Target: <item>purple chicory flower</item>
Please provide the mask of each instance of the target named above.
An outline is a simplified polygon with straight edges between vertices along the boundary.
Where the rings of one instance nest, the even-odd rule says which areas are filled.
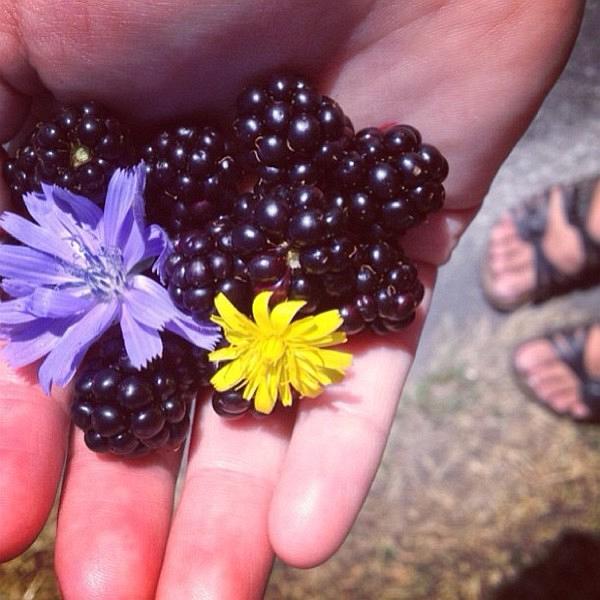
[[[35,223],[13,213],[5,212],[0,216],[0,227],[24,245],[0,245],[0,276],[4,278],[0,287],[13,299],[0,303],[0,338],[8,341],[2,352],[8,363],[16,369],[45,357],[37,375],[42,388],[48,395],[53,384],[64,386],[71,380],[90,346],[113,324],[119,323],[128,357],[136,368],[142,368],[152,359],[162,355],[161,330],[169,330],[200,347],[213,349],[220,336],[218,328],[210,323],[198,323],[175,307],[165,287],[141,273],[152,266],[160,275],[171,245],[166,234],[158,225],[146,226],[144,220],[144,169],[142,163],[133,169],[116,171],[109,182],[104,211],[88,199],[56,186],[42,185],[42,193],[24,194],[24,202]]]

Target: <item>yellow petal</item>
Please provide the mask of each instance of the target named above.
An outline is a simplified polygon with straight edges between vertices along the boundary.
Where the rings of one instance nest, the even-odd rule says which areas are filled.
[[[224,293],[219,293],[215,299],[215,306],[223,322],[224,329],[229,328],[235,331],[245,331],[249,334],[253,334],[256,329],[256,325],[249,319],[239,311],[227,297]],[[218,323],[218,316],[212,319]]]
[[[318,352],[323,361],[323,363],[327,368],[332,369],[344,370],[351,366],[352,360],[352,354],[347,352],[343,352],[335,350],[319,349]]]
[[[276,402],[276,395],[271,395],[267,382],[264,381],[259,384],[254,402],[254,408],[258,411],[265,414],[271,413]]]
[[[232,360],[239,357],[242,352],[241,348],[237,346],[230,346],[218,349],[209,353],[208,357],[211,362],[217,362],[229,360]]]
[[[301,308],[306,305],[305,301],[298,300],[296,301],[286,301],[279,304],[274,307],[271,313],[271,321],[274,328],[277,333],[282,333],[290,324],[292,320]]]
[[[296,340],[300,339],[307,344],[311,344],[322,337],[330,335],[338,329],[344,323],[338,310],[331,310],[320,314],[302,319],[290,325],[290,329],[287,338]],[[345,340],[345,334],[338,332],[343,334]]]
[[[237,359],[220,368],[210,380],[214,388],[218,391],[224,391],[234,388],[244,377],[244,361]]]
[[[293,400],[291,390],[289,384],[285,383],[281,383],[279,386],[279,398],[283,406],[291,406]]]
[[[311,343],[313,346],[321,348],[325,347],[339,345],[347,342],[347,338],[345,332],[333,332],[333,333],[318,339]]]
[[[272,292],[265,291],[258,294],[254,299],[252,309],[254,319],[258,328],[263,335],[270,333],[272,328],[269,316],[269,304]]]

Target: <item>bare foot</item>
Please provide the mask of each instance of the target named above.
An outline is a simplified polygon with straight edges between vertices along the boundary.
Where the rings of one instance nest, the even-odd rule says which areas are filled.
[[[483,273],[485,291],[492,304],[504,310],[511,310],[531,299],[537,284],[536,278],[535,251],[532,242],[523,239],[519,232],[514,211],[504,214],[491,230]],[[547,259],[558,271],[567,275],[576,275],[583,267],[585,263],[584,246],[578,229],[568,221],[563,204],[563,193],[559,187],[555,187],[550,190],[548,198],[548,210],[546,223],[541,242],[542,251]],[[600,179],[595,188],[587,219],[586,228],[589,235],[600,243]]]
[[[539,401],[558,413],[571,416],[576,419],[588,419],[591,415],[590,407],[584,402],[582,380],[559,355],[555,345],[547,339],[540,338],[525,343],[518,347],[514,355],[514,364],[525,385],[530,389]],[[580,328],[575,331],[583,345],[583,365],[588,377],[600,380],[600,324],[595,324],[587,330]],[[564,335],[556,334],[555,343],[560,347],[566,345],[567,341]]]

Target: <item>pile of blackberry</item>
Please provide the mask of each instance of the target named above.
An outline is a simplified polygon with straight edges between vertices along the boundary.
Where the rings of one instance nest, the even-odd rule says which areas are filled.
[[[190,232],[176,240],[174,251],[167,261],[166,269],[170,294],[176,304],[199,319],[207,319],[213,311],[215,294],[222,292],[243,312],[249,314],[252,297],[264,289],[276,291],[276,297],[305,300],[304,315],[331,308],[341,308],[345,321],[344,327],[349,334],[357,333],[368,326],[378,333],[397,330],[411,321],[423,295],[423,286],[418,280],[416,270],[407,260],[397,246],[384,241],[372,242],[365,240],[361,232],[355,233],[356,217],[352,211],[336,204],[336,197],[329,198],[315,185],[278,186],[262,195],[244,194],[237,199],[231,216],[221,217],[202,229]]]
[[[235,161],[231,155],[228,141],[216,126],[182,126],[162,131],[142,150],[147,169],[146,196],[149,221],[163,225],[172,234],[187,231],[203,225],[218,214],[227,213],[236,194],[239,174]]]
[[[448,173],[448,163],[436,148],[422,141],[420,133],[411,125],[395,125],[384,130],[370,126],[357,132],[336,101],[319,93],[308,81],[294,75],[278,74],[247,87],[237,99],[235,117],[228,130],[205,124],[190,124],[162,130],[145,147],[135,146],[126,128],[94,102],[62,109],[56,117],[37,125],[29,141],[4,163],[4,177],[15,199],[20,200],[24,192],[39,190],[41,182],[57,184],[101,203],[113,170],[145,161],[147,176],[145,194],[148,223],[160,223],[169,233],[174,247],[166,262],[166,285],[175,304],[198,320],[206,320],[214,311],[214,297],[222,291],[243,313],[250,314],[253,297],[262,290],[274,291],[274,300],[303,299],[305,315],[337,307],[343,318],[343,328],[350,336],[367,329],[382,335],[402,329],[413,320],[424,293],[416,268],[406,257],[399,242],[402,235],[442,207],[445,197],[443,182]],[[198,386],[208,385],[213,371],[205,352],[170,334],[163,335],[164,355],[140,371],[131,367],[119,333],[112,330],[90,352],[76,382],[72,411],[73,422],[85,431],[85,443],[94,451],[134,456],[161,447],[178,448],[188,432],[190,406]],[[213,394],[213,409],[222,416],[233,417],[254,411],[251,404],[236,390]]]
[[[140,455],[159,448],[177,449],[186,438],[190,425],[190,407],[200,385],[207,385],[214,370],[208,360],[206,351],[190,345],[180,338],[170,334],[163,334],[164,351],[162,357],[151,362],[146,368],[138,370],[131,365],[118,330],[111,330],[91,351],[75,381],[75,390],[71,408],[71,416],[74,423],[85,432],[85,443],[91,450],[122,455]]]
[[[55,118],[37,124],[28,143],[16,153],[15,157],[6,161],[4,165],[4,176],[14,199],[20,204],[23,193],[41,190],[41,183],[55,184],[102,204],[108,181],[116,168],[131,166],[134,161],[133,143],[129,133],[117,119],[96,103],[90,101],[76,107],[64,107]]]

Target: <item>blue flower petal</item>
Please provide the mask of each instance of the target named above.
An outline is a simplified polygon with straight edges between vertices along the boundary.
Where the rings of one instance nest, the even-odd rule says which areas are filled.
[[[176,309],[166,289],[148,277],[141,275],[137,275],[131,278],[131,287],[125,294],[126,302],[130,303],[131,312],[134,314],[137,321],[148,326],[162,329],[165,323],[171,319]]]
[[[42,183],[42,188],[47,199],[52,198],[58,210],[71,216],[75,223],[81,226],[86,225],[91,229],[96,229],[103,216],[103,212],[96,204],[85,197],[75,194],[68,190],[57,186],[48,186]],[[36,218],[31,212],[27,205],[30,214]]]
[[[46,394],[50,393],[53,383],[62,386],[66,385],[72,378],[90,346],[110,327],[117,318],[120,311],[118,300],[112,300],[111,302],[98,304],[68,328],[60,341],[48,355],[40,367],[38,375],[42,389]]]
[[[35,286],[21,279],[10,278],[6,280],[6,278],[1,281],[0,286],[5,293],[14,298],[17,298],[29,295],[34,292]]]
[[[143,368],[153,359],[162,355],[163,347],[160,335],[156,329],[144,325],[138,322],[131,313],[127,303],[122,306],[121,327],[124,342],[127,353],[132,364],[136,368]]]
[[[73,277],[67,273],[62,265],[56,260],[48,255],[31,248],[16,245],[2,244],[0,248],[0,277],[24,279],[35,285],[54,285],[72,283]]]
[[[43,319],[35,318],[31,322],[10,328],[10,343],[2,349],[2,355],[11,367],[18,368],[32,363],[46,355],[54,349],[61,340],[65,332],[73,323],[73,319]]]
[[[214,348],[221,337],[219,328],[214,325],[207,323],[202,324],[197,322],[192,318],[179,311],[174,318],[166,323],[164,328],[186,339],[191,343],[199,347],[211,350]]]
[[[152,257],[159,256],[152,267],[153,273],[158,273],[162,282],[166,282],[166,273],[165,271],[166,261],[173,251],[173,246],[166,232],[159,225],[151,225],[147,231],[146,251],[142,260]]]
[[[143,202],[144,169],[142,165],[130,170],[118,169],[112,176],[108,186],[104,214],[104,239],[107,247],[117,247],[124,248],[126,241],[132,230],[136,225],[131,222],[126,224],[127,216],[132,216],[130,212],[141,196]]]
[[[0,217],[0,226],[17,240],[28,246],[33,247],[42,252],[61,259],[66,262],[71,262],[76,259],[75,251],[71,245],[65,240],[57,236],[51,231],[34,224],[30,221],[14,213],[8,212],[4,212]]]
[[[76,314],[90,309],[99,302],[91,295],[77,295],[63,291],[47,288],[37,288],[31,296],[27,298],[28,303],[27,310],[34,315],[41,317],[61,318]]]
[[[18,298],[18,299],[0,302],[0,324],[4,325],[10,325],[28,323],[36,319],[37,317],[29,313],[27,309],[30,298]]]

